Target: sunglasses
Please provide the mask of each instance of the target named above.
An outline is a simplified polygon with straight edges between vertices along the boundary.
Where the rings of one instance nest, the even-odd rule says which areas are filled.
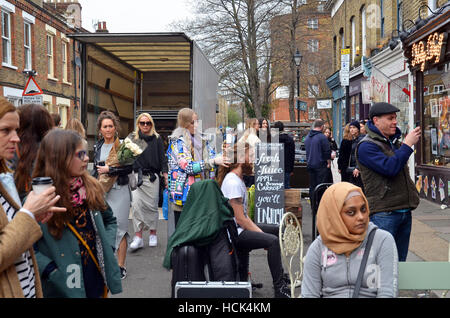
[[[147,122],[140,122],[138,123],[142,126],[152,126],[151,122],[149,121],[145,121]]]
[[[76,152],[75,156],[76,155],[81,161],[85,161],[84,160],[87,155],[87,151],[86,150],[83,150]]]

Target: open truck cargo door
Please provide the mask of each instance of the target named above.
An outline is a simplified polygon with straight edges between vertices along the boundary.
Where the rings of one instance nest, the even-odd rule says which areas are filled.
[[[216,124],[217,91],[219,75],[198,46],[183,33],[80,33],[68,35],[79,43],[81,55],[80,101],[81,119],[86,128],[90,150],[97,139],[97,118],[102,110],[111,110],[120,117],[122,138],[134,129],[136,117],[142,112],[148,112],[154,118],[156,129],[163,137],[167,137],[175,128],[178,110],[185,107],[193,108],[202,122],[203,129],[213,128]]]

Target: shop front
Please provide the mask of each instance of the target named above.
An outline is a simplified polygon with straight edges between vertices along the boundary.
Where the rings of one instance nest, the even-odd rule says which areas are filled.
[[[415,152],[416,167],[415,176],[416,186],[421,196],[436,203],[449,205],[450,185],[450,133],[449,129],[450,115],[450,47],[448,37],[450,30],[450,10],[446,10],[433,18],[424,26],[410,35],[403,41],[403,45],[410,69],[413,75],[415,89],[414,98],[415,119],[422,128],[422,137]]]
[[[328,87],[332,92],[333,102],[332,101],[333,130],[333,137],[339,145],[341,141],[343,129],[345,125],[345,116],[346,112],[345,105],[345,91],[341,85],[339,74],[339,70],[325,80]]]
[[[349,91],[351,110],[351,120],[363,120],[368,118],[369,109],[370,107],[370,103],[364,103],[363,98],[362,92],[362,88],[363,82],[368,80],[363,76],[363,72],[360,66],[350,72],[350,80]]]

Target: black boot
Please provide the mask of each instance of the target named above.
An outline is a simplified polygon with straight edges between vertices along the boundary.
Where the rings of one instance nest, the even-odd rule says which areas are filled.
[[[287,284],[283,282],[281,285],[274,287],[274,297],[277,298],[291,298],[291,291]]]

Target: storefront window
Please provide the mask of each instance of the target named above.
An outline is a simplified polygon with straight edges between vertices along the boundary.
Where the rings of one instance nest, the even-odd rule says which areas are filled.
[[[351,109],[351,119],[359,120],[359,94],[350,97]]]
[[[443,65],[424,72],[424,87],[429,87],[424,93],[423,121],[422,128],[424,133],[423,148],[423,163],[427,165],[440,166],[445,166],[450,167],[450,134],[449,130],[450,110],[450,98],[448,95],[450,88],[450,78],[449,65]]]

